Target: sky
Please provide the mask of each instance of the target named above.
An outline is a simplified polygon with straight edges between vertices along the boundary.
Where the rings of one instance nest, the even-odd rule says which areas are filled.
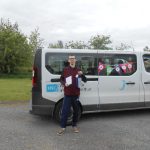
[[[72,40],[75,41],[80,41],[80,40],[85,42],[89,41],[91,37],[98,35],[109,35],[112,42],[112,47],[118,46],[123,43],[133,46],[135,50],[141,50],[146,46],[150,46],[150,16],[149,18],[150,10],[150,0],[0,0],[0,17],[6,20],[9,19],[11,23],[17,22],[21,31],[28,36],[37,28],[39,28],[40,37],[44,39],[44,46],[47,47],[49,43],[54,43],[58,41],[58,40],[62,40],[64,43]]]

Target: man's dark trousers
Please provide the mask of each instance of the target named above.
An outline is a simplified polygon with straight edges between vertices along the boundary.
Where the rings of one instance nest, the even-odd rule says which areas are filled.
[[[65,95],[64,98],[62,107],[61,122],[61,126],[62,128],[66,128],[66,125],[69,112],[70,114],[71,105],[73,109],[73,116],[72,125],[73,127],[76,126],[78,119],[78,114],[79,100],[78,102],[79,96],[69,96]]]

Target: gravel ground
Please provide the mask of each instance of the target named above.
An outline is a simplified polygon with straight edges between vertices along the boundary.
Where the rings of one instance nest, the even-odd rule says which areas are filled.
[[[56,133],[60,126],[49,117],[45,117],[37,116],[29,114],[29,107],[27,103],[17,103],[15,104],[0,104],[0,150],[150,150],[150,110],[136,110],[132,111],[112,112],[93,114],[84,115],[81,119],[79,123],[80,133],[73,133],[71,127],[72,126],[68,126],[66,132],[63,136],[58,136]]]

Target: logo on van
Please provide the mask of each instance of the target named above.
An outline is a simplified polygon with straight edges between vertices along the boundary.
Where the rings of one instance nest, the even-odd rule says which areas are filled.
[[[58,92],[59,91],[59,87],[58,84],[50,84],[46,85],[46,91],[49,92]]]
[[[123,79],[121,83],[121,88],[120,89],[121,91],[125,89],[126,83],[125,79],[124,81]]]

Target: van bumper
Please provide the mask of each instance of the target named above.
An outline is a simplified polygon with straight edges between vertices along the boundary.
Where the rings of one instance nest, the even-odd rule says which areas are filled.
[[[53,116],[53,113],[55,106],[56,103],[50,100],[46,99],[41,96],[41,92],[36,91],[32,91],[32,100],[30,102],[30,108],[29,112],[32,114],[39,115],[48,115]]]
[[[48,115],[53,116],[53,114],[54,106],[43,106],[33,105],[29,112],[32,114],[39,115]]]

